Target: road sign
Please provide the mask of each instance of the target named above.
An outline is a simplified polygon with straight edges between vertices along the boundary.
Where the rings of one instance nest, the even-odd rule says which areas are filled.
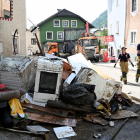
[[[38,27],[35,25],[31,26],[30,29],[31,33],[37,33],[38,31]]]
[[[113,42],[114,41],[114,37],[112,36],[105,36],[105,42]]]

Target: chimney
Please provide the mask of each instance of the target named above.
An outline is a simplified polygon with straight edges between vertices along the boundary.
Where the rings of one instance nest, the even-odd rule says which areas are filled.
[[[63,9],[57,9],[58,13],[59,12]]]

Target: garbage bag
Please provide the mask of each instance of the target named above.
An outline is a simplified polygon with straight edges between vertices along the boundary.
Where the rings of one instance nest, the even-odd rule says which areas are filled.
[[[0,121],[2,124],[2,126],[7,128],[8,127],[9,128],[13,126],[13,121],[11,117],[10,112],[8,108],[3,108],[1,109],[0,110]]]
[[[92,85],[80,83],[75,83],[73,84],[68,87],[63,88],[62,95],[63,100],[66,102],[77,105],[93,104],[94,100],[96,100],[96,96],[94,92],[95,86],[96,85]]]

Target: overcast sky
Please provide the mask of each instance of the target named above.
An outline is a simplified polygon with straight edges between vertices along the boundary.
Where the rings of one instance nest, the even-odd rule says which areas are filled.
[[[64,9],[64,8],[74,13],[79,15],[89,22],[91,23],[94,20],[103,12],[107,9],[107,0],[26,0],[26,10],[27,18],[30,18],[33,23],[36,24],[37,24],[50,16],[56,13],[57,11],[57,9]],[[32,25],[27,19],[27,28],[30,28],[31,24]]]

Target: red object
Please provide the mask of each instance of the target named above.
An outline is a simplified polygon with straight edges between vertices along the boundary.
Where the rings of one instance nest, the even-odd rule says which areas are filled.
[[[89,23],[87,21],[85,25],[86,26],[87,36],[89,36]]]
[[[0,90],[4,90],[5,88],[5,84],[0,84]]]
[[[62,79],[65,80],[67,79],[72,72],[72,70],[71,66],[67,63],[63,61],[63,68]]]
[[[115,61],[115,56],[110,56],[109,58],[108,56],[108,60],[110,63],[112,59],[113,60]]]
[[[108,53],[103,53],[103,62],[108,62]]]
[[[114,37],[112,36],[105,36],[105,42],[113,42],[114,41]]]

